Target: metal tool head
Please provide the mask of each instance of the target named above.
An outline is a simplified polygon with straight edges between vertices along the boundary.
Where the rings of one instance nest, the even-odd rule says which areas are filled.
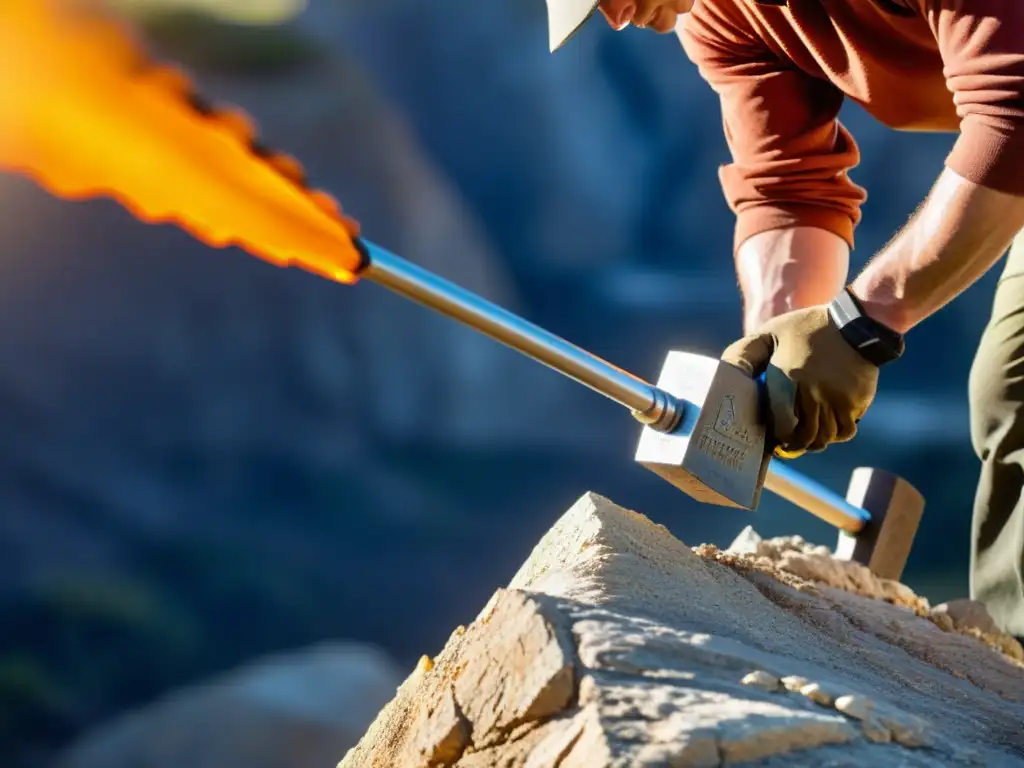
[[[716,358],[692,353],[674,351],[669,353],[656,386],[683,401],[684,412],[678,427],[671,433],[659,432],[647,426],[642,430],[635,460],[700,502],[753,510],[757,508],[770,460],[770,452],[766,451],[766,432],[762,415],[758,383],[739,369]]]
[[[854,536],[841,531],[835,553],[836,559],[858,561],[877,576],[898,581],[902,575],[923,515],[925,500],[922,494],[906,480],[894,474],[876,468],[860,467],[853,471],[846,496],[848,502],[869,512],[871,517],[865,528]]]

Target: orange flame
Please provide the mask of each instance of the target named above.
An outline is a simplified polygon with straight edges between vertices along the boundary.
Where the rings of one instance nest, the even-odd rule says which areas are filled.
[[[239,111],[206,108],[191,91],[188,79],[180,71],[148,62],[126,27],[68,0],[0,0],[0,169],[29,176],[54,195],[69,199],[110,196],[147,223],[175,223],[214,248],[235,245],[279,266],[295,265],[340,282],[354,283],[364,260],[352,239],[358,235],[358,223],[342,214],[333,197],[306,187],[301,166],[290,157],[270,153],[258,146],[250,119]]]

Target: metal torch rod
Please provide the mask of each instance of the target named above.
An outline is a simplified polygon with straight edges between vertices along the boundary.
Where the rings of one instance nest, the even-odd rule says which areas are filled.
[[[414,264],[362,238],[359,243],[365,251],[369,262],[359,276],[407,298],[461,322],[571,378],[629,409],[639,421],[659,431],[670,432],[677,427],[685,405],[668,393],[457,285]],[[869,513],[852,505],[828,488],[773,460],[770,464],[765,486],[778,495],[842,530],[856,534],[870,519]]]
[[[365,240],[360,240],[369,257],[369,263],[360,276],[476,329],[569,377],[631,410],[638,420],[667,433],[677,426],[682,412],[682,404],[662,390],[492,303]]]

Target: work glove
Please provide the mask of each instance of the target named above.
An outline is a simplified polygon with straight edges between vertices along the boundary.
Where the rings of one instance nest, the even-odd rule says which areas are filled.
[[[820,452],[830,444],[851,440],[857,432],[857,424],[875,397],[879,367],[866,359],[853,348],[830,319],[828,307],[823,305],[789,312],[771,319],[753,333],[728,346],[720,358],[754,377],[766,374],[768,436],[774,439],[774,453],[784,458],[791,458],[807,452]]]

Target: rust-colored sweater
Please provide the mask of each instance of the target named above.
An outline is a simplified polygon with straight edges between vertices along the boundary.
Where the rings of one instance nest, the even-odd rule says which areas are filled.
[[[832,231],[851,244],[866,192],[848,178],[848,171],[860,161],[855,140],[836,118],[845,97],[855,101],[883,123],[895,129],[918,131],[960,131],[945,165],[968,180],[1003,192],[1024,195],[1024,0],[698,0],[678,29],[685,51],[721,99],[722,118],[733,163],[721,167],[720,177],[727,202],[737,215],[735,246],[754,234],[776,228],[811,225]]]

